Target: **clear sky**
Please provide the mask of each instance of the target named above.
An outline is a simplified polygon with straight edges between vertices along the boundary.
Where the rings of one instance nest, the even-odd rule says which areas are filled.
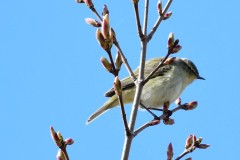
[[[95,40],[95,29],[84,22],[85,17],[96,18],[84,4],[78,4],[73,0],[52,1],[45,0],[37,1],[23,0],[19,1],[1,0],[0,5],[0,134],[1,140],[0,155],[1,159],[13,159],[40,160],[55,159],[57,149],[50,136],[49,128],[52,124],[56,130],[60,130],[65,138],[72,137],[75,141],[74,145],[68,147],[69,155],[72,160],[79,159],[120,159],[124,138],[123,126],[119,107],[109,111],[88,126],[84,125],[88,116],[107,100],[102,94],[112,86],[113,77],[102,68],[99,60],[101,56],[108,57]],[[203,137],[203,143],[208,143],[212,146],[206,150],[197,150],[190,155],[194,159],[216,159],[220,160],[235,159],[240,151],[239,124],[240,119],[239,94],[240,88],[239,83],[240,79],[239,64],[240,53],[239,40],[239,1],[174,1],[170,9],[173,13],[172,17],[163,23],[149,44],[147,58],[164,56],[166,52],[166,43],[169,32],[174,32],[183,48],[176,56],[189,58],[196,64],[202,77],[206,77],[206,81],[196,81],[184,91],[181,97],[184,102],[196,100],[200,103],[196,110],[187,112],[180,111],[173,115],[176,124],[172,126],[159,125],[146,130],[134,139],[130,159],[166,159],[166,150],[168,143],[172,142],[175,155],[180,154],[183,150],[186,138],[190,133]],[[130,0],[124,1],[99,0],[95,2],[96,10],[101,11],[103,5],[107,4],[110,11],[110,21],[117,34],[119,42],[131,66],[135,68],[139,62],[140,45],[136,30],[132,4]],[[150,3],[149,30],[157,18],[156,6],[157,0]],[[137,127],[152,118],[148,113],[139,111]],[[120,77],[124,78],[128,74],[123,67]],[[130,106],[126,105],[126,110],[129,117]],[[163,0],[164,5],[167,0]]]

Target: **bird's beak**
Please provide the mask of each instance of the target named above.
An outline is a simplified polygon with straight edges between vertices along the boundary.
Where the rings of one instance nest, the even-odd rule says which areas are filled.
[[[206,79],[200,76],[198,76],[197,79],[204,80]]]

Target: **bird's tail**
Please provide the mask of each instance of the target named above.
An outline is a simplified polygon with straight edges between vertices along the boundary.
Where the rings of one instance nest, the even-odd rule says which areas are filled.
[[[88,124],[98,117],[99,116],[105,112],[109,109],[114,107],[118,105],[118,100],[116,96],[115,95],[111,97],[108,101],[104,103],[102,107],[101,107],[90,116],[87,121],[86,124]]]

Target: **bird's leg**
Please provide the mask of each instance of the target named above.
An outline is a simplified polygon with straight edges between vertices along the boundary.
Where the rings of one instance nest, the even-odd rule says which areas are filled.
[[[155,114],[148,108],[140,102],[140,105],[154,117],[154,120],[159,120],[159,117]]]
[[[163,109],[155,108],[148,107],[150,108],[147,109],[151,110],[162,111],[163,111]]]

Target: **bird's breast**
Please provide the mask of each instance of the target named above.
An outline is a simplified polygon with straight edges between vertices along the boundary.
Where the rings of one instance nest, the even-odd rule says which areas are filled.
[[[184,89],[183,84],[183,78],[177,74],[165,74],[167,75],[157,77],[148,81],[145,85],[142,92],[141,102],[147,107],[156,108],[161,108],[164,103],[169,101],[170,103],[176,100],[180,95],[183,89]]]

